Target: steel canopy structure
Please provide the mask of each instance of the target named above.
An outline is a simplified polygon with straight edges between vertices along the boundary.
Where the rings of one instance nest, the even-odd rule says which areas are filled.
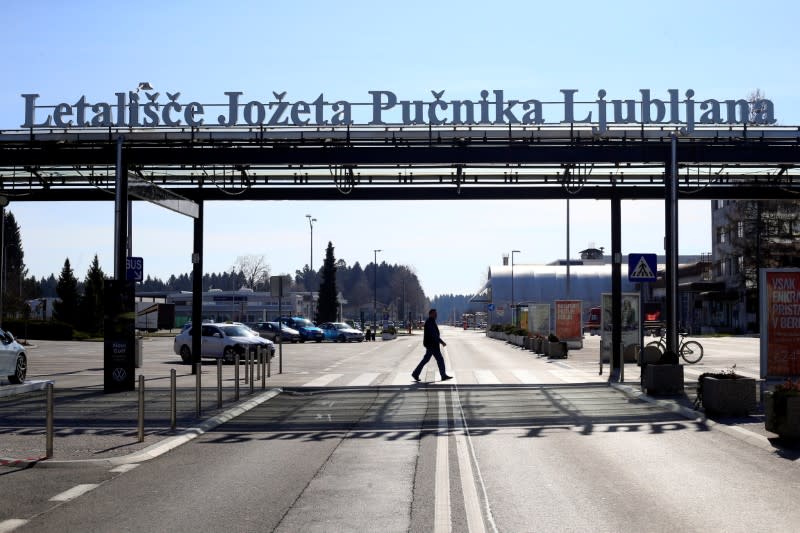
[[[677,347],[677,208],[679,199],[779,199],[800,195],[800,127],[754,126],[743,124],[694,126],[688,131],[679,124],[615,124],[601,128],[590,124],[496,125],[482,123],[474,125],[382,125],[130,128],[36,128],[0,131],[0,195],[12,201],[117,201],[115,273],[124,272],[127,211],[124,200],[130,195],[167,204],[194,203],[193,316],[200,316],[203,245],[203,203],[221,200],[370,200],[611,199],[613,359],[619,364],[620,323],[621,199],[664,199],[667,262],[667,347]],[[194,336],[192,352],[199,357],[200,333]]]
[[[550,199],[663,199],[665,194],[665,175],[669,175],[671,135],[677,132],[678,195],[682,199],[776,198],[800,192],[800,128],[740,125],[720,127],[698,126],[689,134],[663,126],[610,127],[601,134],[592,125],[564,125],[526,126],[356,126],[231,128],[206,126],[197,128],[87,128],[11,130],[0,131],[0,193],[15,201],[107,201],[114,192],[118,140],[122,138],[123,156],[132,185],[155,186],[191,200],[337,200]]]

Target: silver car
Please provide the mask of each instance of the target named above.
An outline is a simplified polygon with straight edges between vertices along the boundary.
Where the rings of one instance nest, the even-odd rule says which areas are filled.
[[[285,324],[280,324],[277,322],[259,322],[251,326],[258,334],[275,342],[288,342],[295,343],[301,340],[300,332],[295,329],[291,328]]]
[[[236,353],[244,354],[246,349],[253,346],[266,346],[271,357],[276,352],[272,341],[261,337],[244,325],[220,323],[218,324],[201,324],[201,358],[220,358],[227,362],[234,362]],[[188,363],[192,361],[192,327],[176,335],[174,342],[174,350],[176,354],[180,355],[183,362]]]
[[[25,352],[24,347],[17,342],[11,333],[0,329],[0,377],[6,376],[10,383],[15,384],[23,383],[26,377],[27,369],[27,358]]]

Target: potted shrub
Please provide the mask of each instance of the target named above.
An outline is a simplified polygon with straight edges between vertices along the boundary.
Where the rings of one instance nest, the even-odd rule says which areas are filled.
[[[542,348],[544,337],[537,334],[532,337],[531,344],[531,350],[537,354],[542,354]]]
[[[756,406],[756,379],[738,375],[733,368],[729,370],[712,373],[704,373],[699,376],[698,381],[697,397],[695,401],[695,407],[702,405],[706,413],[724,416],[746,416]]]
[[[551,333],[548,337],[547,351],[546,355],[550,358],[566,358],[568,351],[566,342],[560,341],[558,337]]]
[[[766,392],[764,397],[765,419],[765,428],[769,431],[776,433],[782,438],[800,439],[800,380],[794,381],[787,379],[786,381],[778,385],[771,391]]]

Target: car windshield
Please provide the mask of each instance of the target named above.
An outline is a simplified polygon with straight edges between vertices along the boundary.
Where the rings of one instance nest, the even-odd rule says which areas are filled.
[[[315,327],[313,323],[310,320],[301,318],[299,319],[295,319],[295,325],[299,327]]]
[[[344,323],[333,323],[333,326],[337,329],[350,329],[350,327],[348,324]]]
[[[229,325],[221,328],[226,336],[238,336],[242,337],[247,336],[251,336],[251,330],[250,330],[243,326],[235,325]]]

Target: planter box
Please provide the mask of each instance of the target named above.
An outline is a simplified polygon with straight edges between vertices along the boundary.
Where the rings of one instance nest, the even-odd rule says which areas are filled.
[[[800,396],[786,397],[786,408],[783,412],[779,414],[775,412],[776,403],[772,391],[764,393],[765,423],[765,429],[777,434],[783,438],[800,439]]]
[[[534,338],[532,341],[532,350],[537,354],[542,354],[543,352],[543,339],[539,338]]]
[[[756,407],[756,383],[754,378],[723,379],[707,376],[703,380],[702,401],[706,414],[716,414],[724,416],[745,416]]]
[[[662,395],[670,395],[681,394],[684,390],[684,374],[682,365],[658,365],[650,364],[645,367],[645,380],[644,387],[647,394]]]
[[[548,358],[567,358],[568,354],[568,350],[567,343],[563,341],[557,342],[548,342],[549,347],[548,354]]]

